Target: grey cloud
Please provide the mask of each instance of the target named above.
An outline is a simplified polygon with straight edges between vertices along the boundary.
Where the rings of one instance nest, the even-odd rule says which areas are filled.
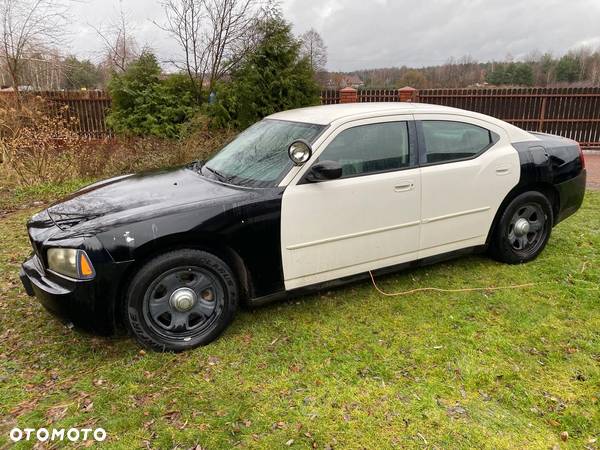
[[[331,0],[291,0],[285,5],[285,9],[297,29],[302,30],[313,25],[322,35],[329,48],[329,69],[345,70],[400,65],[422,66],[442,63],[450,57],[471,56],[479,60],[502,59],[509,53],[516,58],[522,57],[534,50],[562,53],[582,42],[596,43],[600,38],[600,2],[596,0],[527,0],[517,1],[495,0],[407,0],[397,1]],[[327,16],[313,20],[315,8],[331,11]]]
[[[441,64],[451,57],[471,56],[479,60],[502,59],[508,54],[520,59],[534,50],[547,51],[559,54],[579,45],[600,45],[600,0],[316,0],[282,0],[285,17],[294,24],[294,31],[299,34],[313,27],[322,35],[328,47],[329,59],[328,68],[332,70],[348,70],[405,65],[418,66]],[[164,61],[177,55],[177,45],[151,22],[163,22],[163,13],[159,0],[123,0],[123,8],[130,12],[140,43],[153,47]],[[106,23],[118,10],[119,0],[90,0],[74,8],[75,34],[72,45],[78,54],[92,56],[98,52],[100,45],[94,31],[86,25]]]

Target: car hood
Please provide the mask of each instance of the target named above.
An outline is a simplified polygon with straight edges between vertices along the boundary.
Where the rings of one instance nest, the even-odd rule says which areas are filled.
[[[196,171],[185,167],[175,169],[155,171],[117,177],[93,184],[50,206],[46,211],[58,227],[64,230],[89,221],[95,221],[99,218],[110,216],[111,222],[116,222],[128,219],[140,219],[162,214],[173,208],[179,208],[183,205],[205,202],[216,202],[226,198],[241,195],[243,188],[223,184],[206,178]]]

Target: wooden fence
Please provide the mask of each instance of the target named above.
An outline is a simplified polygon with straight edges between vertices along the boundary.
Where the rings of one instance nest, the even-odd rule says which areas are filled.
[[[576,140],[586,149],[600,149],[600,87],[593,88],[496,88],[474,89],[438,89],[416,90],[408,88],[397,90],[375,89],[356,89],[353,99],[351,90],[345,89],[342,96],[330,90],[321,91],[321,104],[334,104],[342,102],[409,101],[443,105],[479,112],[504,120],[529,131],[537,131],[559,135]]]
[[[525,129],[561,135],[578,141],[583,147],[600,149],[600,87],[592,88],[498,88],[472,89],[438,89],[416,90],[411,88],[395,89],[362,89],[322,90],[321,95],[321,104],[335,104],[343,102],[385,102],[408,101],[445,105],[478,112],[502,119]],[[74,126],[77,132],[90,139],[102,139],[112,137],[112,133],[106,124],[106,115],[111,105],[111,100],[107,93],[100,91],[76,91],[74,92],[47,92],[27,93],[27,95],[39,95],[47,100],[51,110],[58,114],[63,112],[63,106],[68,106],[69,113],[77,118]],[[14,95],[9,92],[0,92],[0,97]]]
[[[114,135],[106,123],[106,116],[111,104],[111,100],[107,93],[102,91],[44,91],[42,92],[22,92],[21,97],[34,96],[39,96],[44,99],[51,114],[60,115],[66,115],[78,119],[72,123],[74,128],[81,136],[90,139],[101,139],[110,138]],[[9,99],[15,96],[13,92],[0,92],[0,101]]]

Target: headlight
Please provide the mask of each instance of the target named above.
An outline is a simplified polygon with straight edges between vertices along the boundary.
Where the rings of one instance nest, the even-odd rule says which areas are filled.
[[[64,248],[52,248],[47,251],[48,268],[53,271],[66,276],[77,279],[90,279],[94,277],[95,272],[90,260],[85,251],[81,250]]]

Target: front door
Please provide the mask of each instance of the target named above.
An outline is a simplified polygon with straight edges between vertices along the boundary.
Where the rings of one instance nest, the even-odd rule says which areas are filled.
[[[416,259],[418,255],[420,224],[420,205],[421,189],[420,170],[416,165],[414,122],[411,115],[353,121],[336,129],[315,152],[313,157],[288,186],[283,195],[281,231],[282,252],[285,286],[287,290],[351,275]],[[304,177],[312,164],[324,160],[337,161],[343,166],[343,174],[340,179],[311,183],[306,182]]]

